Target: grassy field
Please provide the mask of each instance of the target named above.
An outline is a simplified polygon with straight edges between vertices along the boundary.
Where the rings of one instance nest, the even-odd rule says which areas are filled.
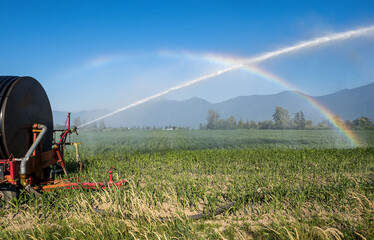
[[[130,181],[127,187],[102,191],[62,190],[43,194],[42,198],[35,198],[22,192],[19,200],[0,210],[0,239],[374,239],[374,131],[356,131],[360,139],[360,147],[354,149],[346,139],[333,131],[262,130],[186,131],[139,131],[126,131],[81,132],[79,136],[74,136],[72,140],[85,143],[81,147],[81,157],[85,164],[84,172],[76,171],[73,148],[66,155],[71,176],[85,176],[87,181],[108,181],[107,172],[112,165],[115,169],[115,181],[125,178]],[[231,208],[217,216],[209,216],[217,207],[235,201]],[[197,221],[187,217],[203,212],[209,215]],[[102,210],[99,214],[95,209]]]
[[[142,152],[147,153],[168,150],[193,150],[230,148],[290,148],[294,149],[317,148],[351,148],[353,147],[349,140],[338,132],[333,130],[212,130],[178,130],[174,131],[152,130],[142,130],[118,131],[109,130],[101,132],[82,132],[77,136],[73,136],[73,141],[84,142],[83,149],[92,153],[106,151],[113,151],[117,153]],[[367,147],[374,146],[374,131],[354,131],[358,137],[360,147]]]

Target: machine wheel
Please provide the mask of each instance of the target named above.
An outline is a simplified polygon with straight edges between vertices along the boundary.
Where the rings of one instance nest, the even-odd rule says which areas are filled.
[[[12,199],[16,199],[18,196],[18,191],[16,187],[12,185],[6,184],[2,185],[0,185],[0,199],[4,201],[6,203],[10,202]]]

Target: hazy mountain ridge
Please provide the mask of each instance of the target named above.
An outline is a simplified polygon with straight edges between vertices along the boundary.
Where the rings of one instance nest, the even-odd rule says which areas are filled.
[[[272,119],[272,115],[276,105],[288,109],[292,118],[294,113],[299,111],[303,111],[307,119],[313,120],[314,124],[326,119],[317,108],[308,102],[303,98],[291,91],[284,91],[276,94],[263,95],[239,96],[220,103],[211,103],[203,99],[195,97],[184,101],[166,100],[162,100],[152,101],[117,114],[104,120],[106,125],[116,127],[151,126],[163,127],[171,125],[180,126],[189,126],[194,128],[198,127],[200,123],[206,123],[206,117],[209,109],[214,109],[218,111],[223,119],[233,116],[237,119],[261,121]],[[330,94],[313,98],[326,107],[332,112],[338,115],[344,120],[352,120],[364,116],[374,120],[374,83],[352,89],[346,89]],[[110,112],[109,110],[99,110],[95,111],[84,111],[72,113],[72,119],[80,117],[81,121],[88,121],[101,116]],[[66,118],[67,112],[53,111],[54,118],[54,122],[58,124],[63,124]]]

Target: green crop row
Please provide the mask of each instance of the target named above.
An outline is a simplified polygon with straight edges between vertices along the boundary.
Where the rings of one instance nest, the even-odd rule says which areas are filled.
[[[173,131],[151,130],[135,130],[125,131],[111,130],[96,132],[83,131],[77,136],[73,136],[73,141],[82,142],[85,144],[81,147],[86,151],[92,153],[114,152],[127,153],[140,152],[149,153],[167,150],[191,150],[229,148],[291,148],[295,149],[314,148],[350,148],[355,147],[349,139],[342,133],[332,130],[247,130],[177,130]],[[374,145],[374,130],[359,130],[353,132],[357,137],[359,147],[369,147]]]

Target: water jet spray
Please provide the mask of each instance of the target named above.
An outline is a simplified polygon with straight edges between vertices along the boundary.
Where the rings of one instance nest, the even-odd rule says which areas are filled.
[[[144,98],[119,109],[83,124],[77,127],[80,128],[103,119],[109,117],[118,113],[137,106],[167,94],[193,85],[198,83],[224,74],[241,68],[245,66],[257,64],[267,60],[287,53],[294,52],[307,48],[313,47],[322,44],[334,41],[349,39],[350,38],[373,34],[374,32],[374,26],[370,26],[372,27],[361,28],[357,30],[348,31],[329,35],[300,43],[292,46],[269,52],[263,53],[256,57],[250,58],[242,63],[220,70],[214,73],[202,76],[192,80],[187,81],[181,84],[158,93],[149,97]]]

